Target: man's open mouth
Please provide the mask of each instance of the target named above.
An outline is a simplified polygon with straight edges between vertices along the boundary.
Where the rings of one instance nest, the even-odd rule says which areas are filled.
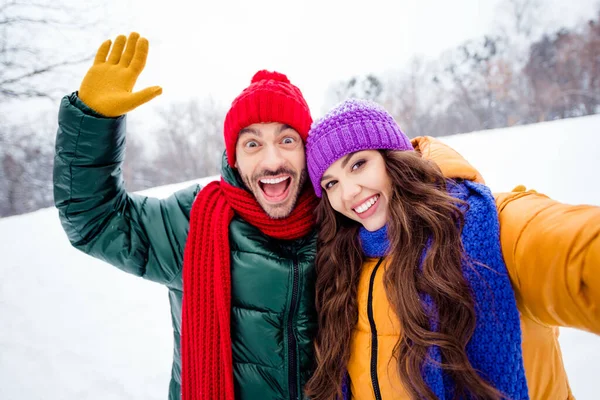
[[[281,176],[273,177],[263,178],[259,180],[259,186],[261,189],[266,200],[269,202],[275,203],[280,202],[286,199],[290,192],[291,176],[289,175],[279,175]]]

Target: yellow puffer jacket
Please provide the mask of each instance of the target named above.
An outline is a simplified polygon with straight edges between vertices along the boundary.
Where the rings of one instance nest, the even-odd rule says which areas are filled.
[[[494,194],[499,215],[502,252],[512,283],[521,317],[523,360],[531,400],[558,400],[573,399],[564,368],[558,340],[558,326],[573,327],[600,334],[600,207],[564,205],[545,196],[519,186],[510,193]],[[373,319],[376,326],[378,342],[377,356],[377,371],[382,400],[409,399],[395,370],[396,362],[391,357],[401,329],[386,297],[382,278],[386,267],[385,262],[377,269],[373,282],[372,299]],[[369,259],[362,270],[358,291],[359,319],[351,339],[351,357],[348,365],[353,399],[366,400],[375,399],[371,377],[371,326],[367,312],[370,280],[378,259]],[[421,137],[413,140],[413,145],[422,152],[425,158],[435,161],[447,177],[468,179],[484,183],[478,172],[457,152],[433,138]]]

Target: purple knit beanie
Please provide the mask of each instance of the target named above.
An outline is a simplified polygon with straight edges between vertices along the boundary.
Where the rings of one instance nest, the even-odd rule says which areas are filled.
[[[313,123],[308,135],[306,150],[308,171],[316,196],[320,198],[322,194],[320,181],[324,173],[330,165],[340,158],[350,153],[365,150],[389,149],[394,150],[414,150],[410,140],[401,130],[390,114],[382,107],[376,103],[371,101],[355,99],[349,99],[336,106],[321,119]]]

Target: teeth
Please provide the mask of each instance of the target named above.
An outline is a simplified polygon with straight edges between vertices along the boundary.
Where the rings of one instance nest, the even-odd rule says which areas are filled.
[[[288,179],[290,177],[279,177],[281,178],[267,179],[261,179],[260,182],[264,184],[276,184],[284,181]]]
[[[374,203],[378,200],[379,195],[377,195],[364,202],[364,203],[354,209],[357,213],[362,213],[366,211],[371,208]]]

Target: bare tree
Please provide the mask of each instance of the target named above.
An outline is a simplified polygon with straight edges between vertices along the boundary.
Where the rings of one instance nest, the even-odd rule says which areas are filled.
[[[219,174],[224,149],[223,136],[223,126],[226,110],[212,98],[201,100],[192,100],[175,103],[157,111],[159,121],[152,133],[143,138],[139,135],[128,135],[125,163],[123,167],[126,183],[131,191],[167,184],[176,183]],[[148,146],[150,139],[154,145]]]
[[[442,69],[436,77],[436,81],[444,90],[449,101],[448,110],[454,117],[459,126],[450,126],[449,130],[455,133],[496,127],[498,114],[498,103],[495,92],[491,86],[490,72],[494,70],[502,56],[503,42],[497,37],[486,36],[479,40],[471,40],[448,52],[444,55],[441,64]]]
[[[507,55],[518,68],[522,68],[526,62],[527,54],[527,50],[533,41],[537,40],[544,33],[543,12],[543,0],[504,0],[499,3],[497,7],[494,30],[494,35],[499,36],[507,45],[505,50]]]
[[[506,32],[508,37],[516,35],[521,37],[530,38],[538,33],[540,23],[539,14],[542,5],[540,0],[506,0],[500,4],[500,10],[507,14],[508,18],[508,26],[503,27],[511,32]]]
[[[363,76],[355,76],[345,81],[338,81],[329,86],[325,94],[324,111],[328,111],[332,107],[338,103],[350,98],[356,98],[374,101],[380,103],[382,102],[383,85],[380,79],[375,74],[367,74]]]
[[[52,203],[52,176],[53,148],[51,140],[45,139],[31,128],[25,132],[23,127],[12,127],[9,131],[5,128],[0,134],[0,216],[6,216],[33,211],[42,207],[49,207]]]
[[[27,212],[52,204],[52,168],[54,147],[53,142],[56,129],[55,112],[50,121],[43,121],[46,117],[42,100],[54,101],[67,89],[63,86],[70,68],[91,58],[94,49],[81,50],[77,46],[88,47],[86,39],[91,33],[90,26],[103,17],[98,11],[99,1],[79,2],[75,0],[0,0],[0,117],[0,217]]]
[[[600,11],[597,20],[591,20],[583,30],[572,30],[564,28],[551,35],[546,35],[530,47],[528,62],[523,70],[524,74],[528,79],[533,93],[533,102],[537,121],[580,116],[598,112],[600,107],[600,60],[598,56],[600,48]]]
[[[443,96],[438,96],[440,90],[433,80],[435,73],[434,65],[427,62],[421,57],[415,57],[410,61],[407,69],[388,78],[385,83],[384,98],[383,104],[398,122],[405,134],[411,137],[426,135],[433,136],[442,136],[445,132],[436,130],[434,126],[434,118],[430,117],[446,105]]]
[[[577,89],[581,96],[583,105],[585,109],[585,114],[600,113],[600,3],[597,8],[596,16],[595,20],[589,20],[583,34],[584,42],[580,58],[582,71],[585,71],[580,82],[581,88]]]
[[[135,191],[145,189],[163,184],[164,182],[160,180],[160,174],[156,174],[154,160],[150,157],[147,144],[142,136],[133,132],[128,132],[126,139],[126,143],[125,160],[122,167],[123,176],[126,186],[129,191]]]
[[[91,59],[92,54],[79,54],[72,43],[65,44],[67,32],[76,32],[81,38],[85,33],[85,29],[92,24],[91,16],[96,6],[93,1],[85,4],[85,12],[81,4],[64,0],[0,0],[0,104],[12,99],[41,98],[48,97],[57,87],[57,80],[48,78],[53,74],[65,68]],[[59,40],[64,44],[57,48],[56,44]]]

